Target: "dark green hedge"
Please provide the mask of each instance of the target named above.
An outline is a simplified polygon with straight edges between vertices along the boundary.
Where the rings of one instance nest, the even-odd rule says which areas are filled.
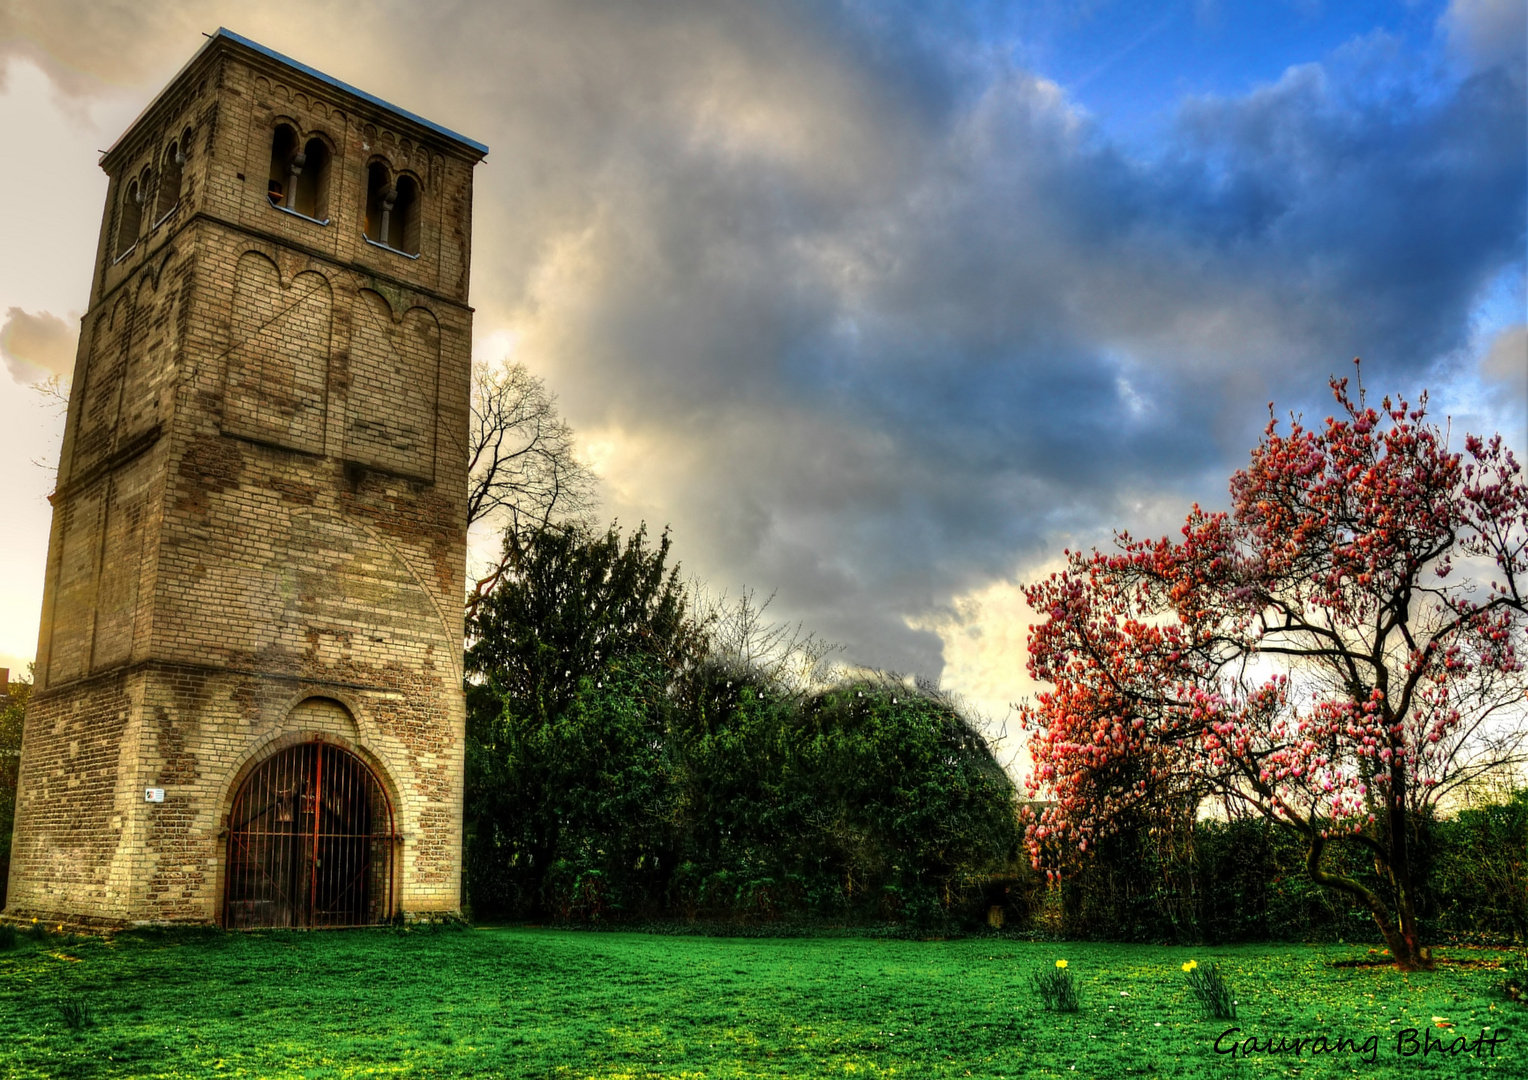
[[[1296,835],[1258,819],[1232,822],[1199,821],[1171,836],[1144,828],[1123,831],[1097,845],[1095,855],[1066,876],[1060,888],[1058,930],[1068,936],[1142,942],[1230,942],[1272,940],[1380,941],[1371,917],[1342,897],[1316,886],[1305,873],[1304,851]],[[1528,789],[1517,791],[1500,804],[1464,810],[1450,817],[1413,822],[1415,860],[1422,887],[1420,917],[1428,941],[1528,940]],[[1328,853],[1328,867],[1354,877],[1384,894],[1386,886],[1352,849],[1335,845]]]
[[[495,742],[469,744],[470,776],[491,779],[498,793],[491,802],[480,789],[470,798],[469,897],[476,916],[540,917],[595,922],[626,918],[891,920],[924,927],[981,918],[996,876],[1011,870],[1020,855],[1011,784],[982,737],[945,700],[896,686],[861,681],[798,700],[719,668],[700,673],[676,693],[664,694],[629,664],[616,664],[583,685],[564,714],[547,723],[506,711],[473,721],[472,732],[494,731]],[[471,707],[481,714],[505,703],[480,692]]]

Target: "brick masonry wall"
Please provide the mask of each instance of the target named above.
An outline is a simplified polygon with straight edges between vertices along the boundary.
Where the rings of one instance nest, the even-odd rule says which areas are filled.
[[[213,921],[219,917],[229,808],[239,782],[266,755],[318,736],[356,752],[383,781],[402,837],[393,866],[398,905],[408,912],[452,912],[459,907],[464,712],[461,661],[471,311],[466,302],[472,151],[234,43],[214,41],[102,162],[112,176],[89,312],[84,318],[54,512],[39,650],[39,685],[26,718],[7,914],[108,922]],[[276,209],[265,196],[274,124],[287,123],[332,149],[321,224]],[[366,243],[361,235],[367,165],[377,160],[418,177],[423,190],[417,259]],[[189,147],[177,206],[156,225],[146,213],[134,249],[116,259],[124,178],[140,178],[156,206],[153,170],[169,138]],[[164,803],[144,803],[145,787],[164,787]]]

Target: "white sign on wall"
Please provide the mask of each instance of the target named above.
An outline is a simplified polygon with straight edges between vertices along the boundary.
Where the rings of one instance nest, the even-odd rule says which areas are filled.
[[[145,789],[145,801],[151,803],[164,803],[165,793],[164,788],[157,788],[151,787]]]

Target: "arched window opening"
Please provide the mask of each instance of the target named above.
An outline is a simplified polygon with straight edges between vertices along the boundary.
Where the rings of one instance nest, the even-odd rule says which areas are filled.
[[[410,176],[404,175],[399,177],[395,185],[396,196],[391,217],[389,246],[408,254],[418,254],[420,247],[420,202],[417,182]]]
[[[181,193],[183,170],[186,160],[180,141],[172,141],[166,151],[163,166],[161,170],[155,217],[156,225],[170,214],[179,203]]]
[[[136,245],[141,224],[143,195],[139,181],[135,179],[128,182],[123,197],[117,232],[116,258],[121,259]]]
[[[385,244],[390,221],[393,193],[387,167],[381,162],[372,162],[367,169],[367,192],[363,231],[367,238],[378,244]]]
[[[273,205],[291,208],[287,197],[294,179],[291,169],[297,154],[297,134],[289,125],[281,124],[274,129],[268,185],[268,196]],[[303,167],[298,163],[299,170]]]
[[[378,778],[359,757],[331,743],[316,741],[287,748],[259,764],[240,786],[230,810],[224,902],[224,925],[229,928],[358,926],[387,922],[393,917],[392,856],[397,834],[391,805]]]
[[[300,168],[295,173],[295,199],[291,209],[308,217],[321,220],[326,218],[329,178],[329,149],[321,139],[313,138],[308,141],[299,157],[301,161]]]

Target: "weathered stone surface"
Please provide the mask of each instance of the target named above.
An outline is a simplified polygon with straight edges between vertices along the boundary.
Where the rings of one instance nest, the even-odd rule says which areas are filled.
[[[376,772],[396,811],[401,840],[392,866],[399,906],[411,914],[459,909],[464,710],[461,653],[471,309],[467,305],[472,170],[479,149],[220,35],[208,44],[101,161],[111,179],[61,455],[34,692],[26,719],[7,914],[90,924],[215,921],[220,918],[228,811],[239,782],[263,758],[315,736],[349,748]],[[306,218],[276,208],[267,197],[274,128],[282,122],[328,148],[327,174],[303,181],[317,211]],[[377,161],[423,188],[409,234],[414,258],[364,240],[368,167]],[[144,192],[136,239],[117,236],[129,182]],[[164,803],[145,803],[144,788],[164,788]]]

